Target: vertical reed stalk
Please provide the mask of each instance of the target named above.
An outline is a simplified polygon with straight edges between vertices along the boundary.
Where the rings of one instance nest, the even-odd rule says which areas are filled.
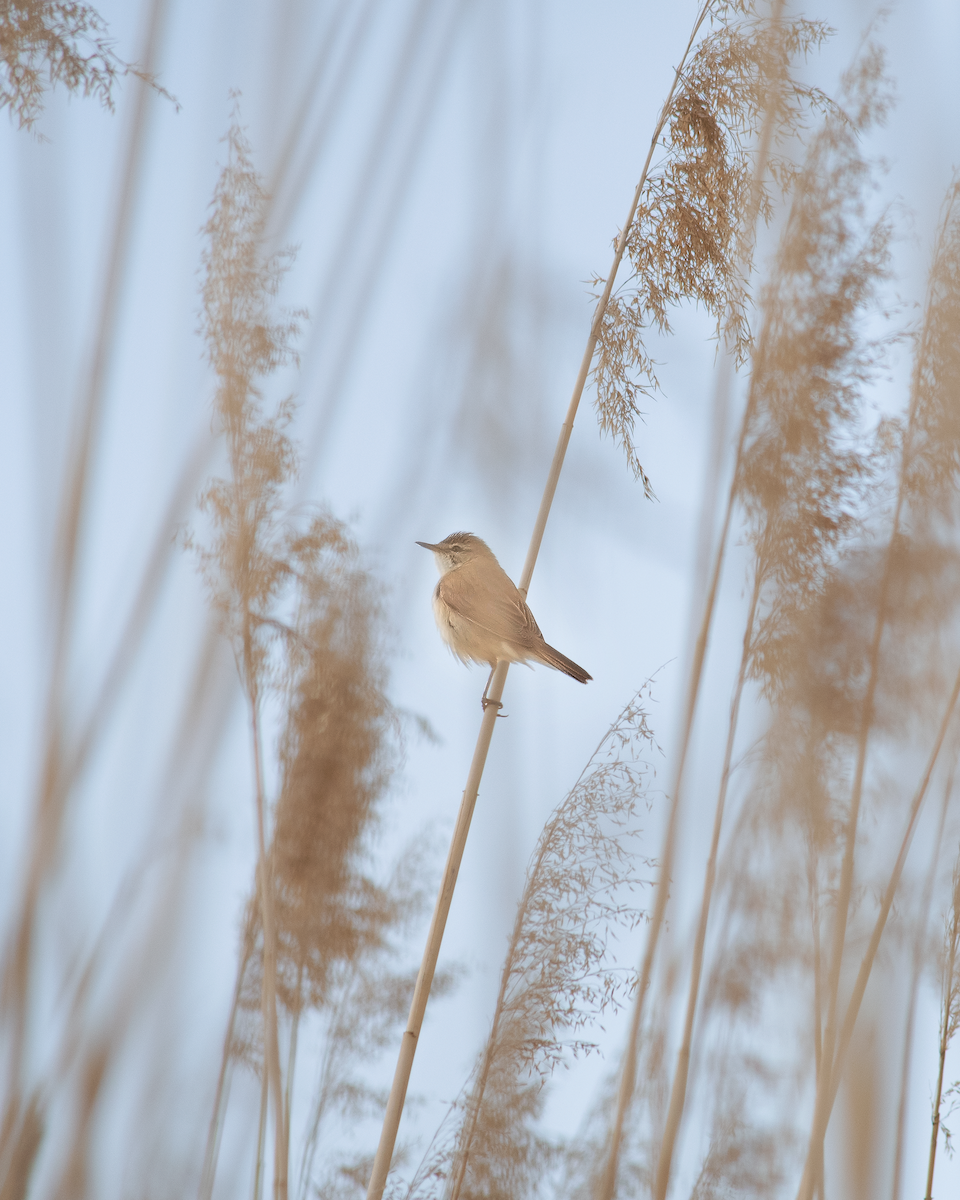
[[[268,1102],[268,1081],[266,1072],[264,1071],[261,1082],[260,1107],[259,1111],[257,1153],[254,1176],[253,1200],[262,1200],[264,1169],[264,1156],[266,1137],[266,1129]]]
[[[689,1068],[693,1030],[702,973],[706,934],[716,874],[716,864],[742,696],[746,680],[754,624],[761,586],[760,567],[758,563],[743,640],[741,660],[729,716],[727,738],[715,811],[710,850],[706,868],[700,913],[695,940],[681,1045],[679,1049],[666,1120],[658,1161],[654,1195],[660,1200],[666,1196],[675,1142],[683,1112]]]
[[[959,670],[923,777],[914,796],[906,828],[902,837],[898,856],[887,885],[867,948],[864,954],[841,1027],[835,1041],[835,1052],[828,1059],[825,1050],[814,1124],[798,1195],[809,1198],[813,1191],[817,1160],[822,1153],[823,1142],[842,1076],[843,1065],[885,926],[896,892],[922,805],[960,695],[960,672]]]
[[[949,1011],[945,1010],[941,1023],[941,1031],[939,1055],[939,1065],[935,1099],[933,1109],[932,1127],[928,1163],[928,1169],[924,1196],[926,1200],[932,1200],[932,1189],[935,1166],[935,1159],[939,1133],[943,1078],[947,1039],[946,1034]],[[954,966],[951,961],[951,971]]]
[[[501,699],[509,663],[502,661],[497,664],[488,692],[491,703],[485,710],[442,879],[402,1042],[367,1194],[369,1200],[380,1200],[386,1183],[418,1039],[436,967],[440,946],[479,789],[479,785],[498,712],[497,702]]]
[[[910,1074],[916,1007],[930,908],[946,818],[955,778],[958,758],[954,757],[944,789],[939,822],[934,842],[934,848],[924,885],[920,908],[920,919],[915,933],[910,995],[906,1017],[902,1058],[896,1141],[892,1188],[892,1200],[900,1200],[902,1179],[902,1168]]]
[[[229,1075],[234,1034],[241,993],[243,977],[253,949],[251,931],[252,922],[248,921],[243,953],[238,968],[233,999],[222,1051],[221,1063],[207,1138],[198,1200],[211,1200],[229,1088]]]
[[[266,818],[260,746],[259,699],[255,683],[250,681],[248,694],[255,779],[256,813],[259,858],[258,875],[260,885],[261,913],[264,935],[264,955],[261,996],[263,1019],[264,1057],[264,1073],[272,1093],[275,1112],[275,1143],[274,1188],[275,1200],[286,1200],[287,1176],[284,1104],[280,1072],[276,991],[276,933],[272,869],[271,862],[266,846]],[[247,643],[248,669],[250,664],[249,633]]]
[[[294,1071],[297,1051],[299,1026],[302,1009],[302,995],[303,961],[298,966],[298,975],[296,991],[296,1006],[293,1011],[288,1051],[288,1058],[285,1085],[285,1094],[284,1153],[284,1160],[289,1170],[290,1123]]]
[[[932,1125],[925,1196],[925,1200],[932,1200],[932,1189],[941,1113],[945,1056],[960,1019],[958,1013],[957,960],[960,949],[960,858],[954,866],[951,910],[945,933],[946,959],[943,964],[938,1076],[935,1099],[932,1112]]]

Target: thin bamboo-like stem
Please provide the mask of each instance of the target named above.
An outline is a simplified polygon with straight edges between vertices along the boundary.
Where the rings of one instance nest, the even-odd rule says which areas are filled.
[[[955,755],[945,786],[939,822],[920,907],[921,915],[915,935],[910,994],[906,1019],[901,1069],[900,1092],[898,1108],[896,1145],[892,1187],[892,1200],[900,1200],[903,1153],[909,1084],[916,1005],[923,962],[924,942],[929,921],[929,914],[944,828],[958,762]]]
[[[367,1192],[367,1200],[381,1200],[393,1152],[416,1047],[452,896],[498,711],[495,702],[486,708],[477,742],[415,990]],[[524,597],[528,591],[577,412],[599,338],[602,323],[656,145],[668,115],[684,61],[713,0],[705,0],[666,103],[662,109],[626,221],[617,242],[613,262],[595,312],[582,361],[549,472],[518,587]],[[493,675],[488,694],[491,701],[500,701],[509,664],[500,661]]]
[[[960,672],[959,670],[923,777],[915,794],[895,865],[891,873],[867,948],[864,954],[835,1044],[836,1052],[829,1060],[824,1049],[824,1063],[818,1095],[825,1098],[817,1107],[814,1126],[798,1194],[802,1197],[812,1196],[818,1152],[822,1153],[823,1140],[839,1087],[845,1058],[889,913],[892,906],[923,802],[960,694]]]
[[[250,712],[255,780],[258,849],[259,853],[258,874],[264,942],[263,966],[261,996],[263,1017],[264,1069],[272,1093],[275,1113],[275,1143],[274,1190],[275,1200],[286,1200],[287,1178],[284,1129],[285,1125],[283,1092],[280,1074],[276,995],[276,933],[271,862],[266,846],[266,814],[260,746],[259,699],[255,684],[250,683],[248,696]],[[247,629],[245,658],[249,666],[251,659],[249,645],[250,635]]]
[[[664,918],[675,851],[679,812],[679,797],[692,730],[694,716],[731,519],[736,481],[735,472],[728,499],[720,539],[715,552],[713,565],[687,682],[681,736],[671,792],[671,802],[656,888],[656,900],[645,947],[627,1044],[624,1054],[616,1109],[608,1150],[607,1162],[597,1190],[597,1200],[613,1200],[625,1117],[633,1096],[641,1019]],[[737,455],[737,463],[741,456],[747,423],[745,414]]]
[[[942,1034],[941,1039],[936,1097],[934,1106],[926,1185],[925,1192],[925,1200],[932,1200],[932,1188],[935,1166],[936,1149],[938,1142],[942,1088],[946,1047],[946,1038]]]
[[[292,1108],[292,1095],[294,1071],[297,1051],[299,1023],[302,1011],[302,991],[303,963],[301,962],[298,969],[298,976],[296,990],[296,1007],[293,1014],[289,1039],[287,1069],[285,1084],[284,1159],[289,1165],[290,1127],[290,1120]]]
[[[814,990],[813,995],[813,1026],[815,1061],[815,1083],[819,1084],[823,1061],[822,1052],[822,962],[820,927],[820,902],[819,887],[816,873],[817,867],[815,854],[812,845],[808,850],[808,876],[811,910],[811,928],[813,947]],[[815,1167],[815,1190],[818,1197],[822,1200],[824,1192],[824,1167],[822,1153]]]
[[[264,1156],[268,1099],[268,1080],[265,1066],[261,1082],[260,1110],[259,1115],[257,1153],[254,1178],[253,1200],[262,1200],[264,1168]]]
[[[932,1125],[925,1193],[925,1200],[932,1200],[932,1189],[938,1140],[942,1099],[942,1089],[946,1051],[949,1040],[949,1030],[952,1014],[953,977],[956,966],[956,940],[951,938],[948,967],[945,977],[940,1036],[938,1077],[932,1115]]]
[[[501,660],[493,673],[488,692],[489,704],[484,713],[477,743],[468,776],[414,992],[406,1029],[403,1038],[367,1194],[368,1200],[380,1200],[386,1183],[418,1039],[436,967],[440,946],[479,789],[479,785],[496,721],[509,664]]]
[[[658,1162],[654,1194],[660,1200],[666,1195],[675,1143],[684,1106],[690,1059],[693,1029],[703,965],[706,934],[716,874],[716,864],[735,741],[761,585],[759,568],[756,573],[745,631],[740,665],[729,717],[727,738],[715,814],[691,969],[683,1034],[678,1056]]]
[[[244,952],[238,968],[230,1015],[223,1045],[221,1063],[206,1144],[198,1200],[210,1200],[215,1178],[223,1123],[229,1091],[229,1073],[232,1046],[244,974],[253,950],[252,922],[248,921],[244,939]]]

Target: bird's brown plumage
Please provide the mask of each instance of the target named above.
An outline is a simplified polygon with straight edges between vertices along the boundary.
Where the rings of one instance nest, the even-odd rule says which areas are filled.
[[[440,632],[455,655],[465,662],[486,662],[493,668],[498,660],[514,662],[538,661],[559,670],[583,684],[592,678],[585,670],[546,642],[529,607],[485,543],[473,535],[455,533],[436,547],[422,542],[428,548],[437,550],[459,544],[457,538],[466,542],[470,553],[463,557],[456,549],[447,556],[457,555],[462,560],[444,571],[434,593],[434,610]]]

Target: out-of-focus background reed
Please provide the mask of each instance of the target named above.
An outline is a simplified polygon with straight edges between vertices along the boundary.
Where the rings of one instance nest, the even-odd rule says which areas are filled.
[[[0,118],[3,390],[0,891],[2,926],[0,1197],[269,1195],[278,1145],[267,1122],[261,989],[269,948],[256,899],[258,841],[249,716],[256,711],[278,936],[277,996],[291,1196],[363,1196],[413,979],[480,717],[484,668],[462,669],[437,638],[429,603],[436,570],[415,542],[473,529],[517,578],[604,274],[697,10],[681,4],[420,0],[191,4],[98,4],[112,53],[146,73],[104,80],[114,111],[80,79],[45,90],[29,128],[14,105]],[[586,689],[547,669],[511,670],[416,1060],[391,1187],[399,1195],[594,1195],[609,1155],[615,1098],[667,834],[696,632],[730,481],[737,491],[675,827],[669,898],[642,1016],[637,1091],[627,1112],[615,1194],[653,1195],[671,1107],[718,787],[730,775],[685,1097],[669,1182],[672,1196],[795,1195],[809,1153],[840,911],[850,911],[834,982],[841,1026],[960,662],[955,609],[960,307],[956,6],[932,1],[878,12],[855,2],[783,13],[829,21],[834,34],[793,64],[796,80],[846,107],[813,104],[775,151],[806,174],[759,225],[748,309],[753,331],[718,430],[725,369],[696,257],[668,224],[662,237],[696,276],[659,330],[647,308],[643,338],[662,393],[640,399],[634,446],[656,499],[647,499],[615,438],[599,434],[588,383],[529,597],[545,637],[594,676]],[[820,1166],[811,1151],[811,1187],[826,1196],[924,1196],[960,835],[953,781],[960,734],[948,723],[853,1031]],[[78,10],[30,2],[0,5],[8,90],[23,21]],[[251,598],[247,534],[284,560],[274,591]],[[940,1133],[933,1195],[949,1196],[960,1180]],[[691,144],[715,151],[709,105],[690,110]],[[743,697],[729,770],[722,763],[743,650]],[[949,1131],[957,1046],[945,1047],[943,1123]],[[737,6],[718,5],[701,36],[737,26]],[[197,502],[216,477],[232,481],[222,508]],[[276,486],[276,508],[258,526],[250,499]],[[263,441],[263,423],[292,395],[291,420]],[[763,104],[744,144],[755,162]],[[639,289],[627,253],[621,298]],[[855,832],[848,838],[851,796],[863,794]]]

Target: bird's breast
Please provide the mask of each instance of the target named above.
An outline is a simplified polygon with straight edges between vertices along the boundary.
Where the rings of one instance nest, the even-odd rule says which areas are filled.
[[[441,595],[439,582],[433,593],[432,604],[435,620],[442,638],[452,649],[456,650],[456,634],[453,610],[446,604]]]

